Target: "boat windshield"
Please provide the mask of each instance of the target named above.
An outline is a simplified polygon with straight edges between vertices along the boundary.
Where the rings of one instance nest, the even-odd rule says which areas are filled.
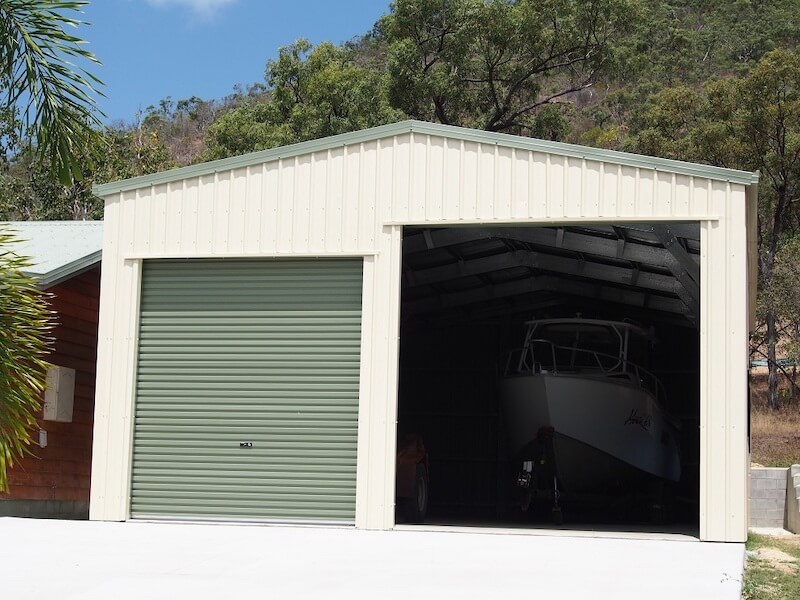
[[[532,331],[532,338],[546,340],[558,347],[575,349],[585,351],[576,353],[572,362],[574,367],[584,367],[597,366],[593,353],[596,353],[610,357],[620,357],[624,350],[621,337],[618,332],[608,325],[563,323],[553,323],[539,326]]]
[[[542,373],[564,374],[575,373],[591,377],[606,377],[623,378],[650,391],[659,399],[663,396],[660,381],[645,368],[648,342],[647,333],[640,328],[624,322],[579,320],[573,319],[555,320],[529,321],[524,347],[509,351],[506,357],[504,375],[509,376]]]

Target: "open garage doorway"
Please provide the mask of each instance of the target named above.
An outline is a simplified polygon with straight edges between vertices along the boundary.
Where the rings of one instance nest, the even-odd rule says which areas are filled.
[[[699,502],[700,351],[699,346],[700,224],[694,222],[595,224],[575,226],[404,228],[398,407],[398,523],[425,520],[426,525],[544,528],[698,534]],[[550,405],[537,416],[527,407],[535,398]],[[511,400],[507,387],[511,379],[526,389]],[[573,387],[555,388],[567,381],[578,382]],[[427,511],[419,511],[421,501],[427,500]]]

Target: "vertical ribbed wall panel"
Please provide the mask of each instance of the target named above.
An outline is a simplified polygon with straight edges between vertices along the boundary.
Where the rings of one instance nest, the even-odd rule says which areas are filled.
[[[237,519],[353,521],[355,517],[355,484],[361,324],[362,260],[199,260],[187,261],[146,261],[143,268],[131,494],[131,516],[154,516]]]
[[[655,170],[522,149],[513,149],[493,144],[442,138],[415,133],[394,138],[395,158],[387,220],[393,223],[473,223],[477,221],[515,222],[547,219],[567,222],[579,219],[594,220],[653,220],[717,218],[723,212],[724,182],[714,183],[714,202],[709,204],[703,189],[696,200],[689,188],[706,186],[708,180],[684,175],[662,174]]]
[[[131,219],[129,254],[140,257],[366,254],[375,252],[378,232],[384,224],[430,224],[598,221],[701,220],[724,215],[725,183],[648,169],[491,144],[413,133],[296,156],[152,186],[120,196]],[[132,197],[138,197],[135,207],[128,205]]]
[[[142,184],[138,189],[109,192],[106,196],[91,512],[92,519],[123,520],[129,516],[131,427],[133,416],[141,263],[149,259],[275,257],[287,256],[328,257],[358,256],[367,261],[364,304],[371,306],[369,320],[365,314],[362,341],[371,354],[361,360],[361,372],[370,377],[362,384],[360,436],[359,497],[362,527],[392,527],[393,440],[396,327],[402,225],[578,224],[594,222],[702,221],[707,251],[701,295],[708,314],[724,314],[715,307],[732,306],[725,319],[706,329],[704,403],[706,494],[701,529],[704,539],[739,539],[744,521],[731,499],[740,492],[739,467],[746,443],[744,435],[721,428],[742,424],[744,388],[739,378],[743,334],[738,330],[741,257],[728,258],[746,242],[739,223],[721,223],[743,199],[747,183],[735,177],[729,185],[719,173],[704,177],[704,170],[649,166],[646,160],[620,160],[589,150],[584,157],[575,148],[521,147],[487,135],[444,129],[439,136],[417,123],[413,129],[374,139],[310,148],[306,154],[273,153],[261,163],[234,167],[219,166],[216,173],[189,170],[181,181]],[[736,344],[735,361],[718,364],[714,350]],[[711,273],[727,259],[730,276],[727,283]],[[735,475],[724,480],[715,473],[726,468]],[[755,215],[751,215],[748,235],[755,231]],[[726,393],[736,398],[725,411]],[[737,455],[736,464],[718,458]],[[742,235],[742,240],[722,239]]]
[[[378,530],[394,523],[395,493],[394,495],[397,412],[397,386],[399,350],[400,289],[403,227],[399,226],[383,227],[378,238],[380,252],[375,256],[366,257],[364,263],[364,292],[361,379],[361,402],[359,408],[359,420],[357,527]]]
[[[724,184],[714,187],[714,194],[728,196],[721,201],[727,209],[722,220],[702,223],[701,233],[701,321],[700,330],[701,352],[700,437],[700,536],[703,540],[744,542],[747,537],[747,476],[749,467],[748,430],[747,374],[749,357],[748,336],[748,289],[747,260],[748,218],[744,192]]]

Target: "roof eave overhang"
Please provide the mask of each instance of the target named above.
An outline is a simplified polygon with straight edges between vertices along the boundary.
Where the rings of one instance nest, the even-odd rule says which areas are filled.
[[[36,279],[39,288],[45,290],[88,270],[101,263],[102,255],[102,251],[100,250],[82,257],[65,265],[44,273],[33,270],[25,270],[26,274]]]

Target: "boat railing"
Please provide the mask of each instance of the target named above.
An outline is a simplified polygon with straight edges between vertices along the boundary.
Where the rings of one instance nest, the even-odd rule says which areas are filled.
[[[657,377],[646,369],[628,360],[624,360],[621,356],[608,354],[589,349],[558,345],[547,339],[529,339],[525,347],[512,350],[507,355],[504,370],[505,376],[545,373],[560,374],[591,374],[609,378],[624,378],[653,394],[658,402],[663,404],[665,396],[663,385]]]

